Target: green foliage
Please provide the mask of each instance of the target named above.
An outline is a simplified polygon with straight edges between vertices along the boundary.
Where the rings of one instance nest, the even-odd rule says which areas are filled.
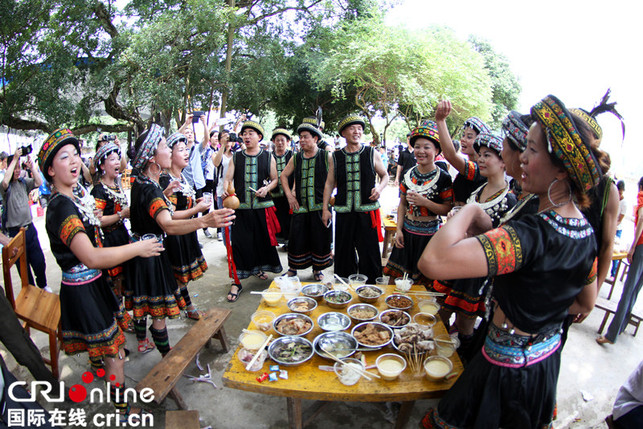
[[[493,103],[489,125],[493,128],[500,129],[503,120],[509,111],[514,110],[517,106],[521,90],[521,87],[517,78],[511,71],[509,63],[505,57],[496,53],[488,41],[472,36],[468,39],[475,50],[483,56],[485,61],[485,66],[491,78],[491,86],[493,93],[492,99]]]

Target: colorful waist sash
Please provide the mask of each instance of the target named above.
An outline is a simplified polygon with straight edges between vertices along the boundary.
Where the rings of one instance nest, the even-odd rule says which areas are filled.
[[[561,341],[561,335],[559,329],[552,330],[547,333],[536,336],[527,336],[509,333],[491,324],[489,330],[482,352],[485,358],[492,364],[505,367],[516,368],[528,366],[544,360],[552,354],[560,347]]]
[[[61,282],[66,285],[75,286],[87,284],[101,277],[103,271],[95,269],[91,269],[83,264],[79,264],[66,271],[62,271],[62,278]]]
[[[438,230],[441,223],[440,219],[437,219],[426,222],[427,221],[422,221],[412,220],[405,217],[404,220],[403,229],[412,234],[419,235],[427,236],[431,236],[435,234]]]

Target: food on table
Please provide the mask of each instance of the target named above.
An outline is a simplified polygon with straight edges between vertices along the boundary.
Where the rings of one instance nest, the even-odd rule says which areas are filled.
[[[453,365],[449,359],[439,356],[432,356],[427,359],[424,363],[424,368],[428,377],[434,379],[441,379],[447,376],[451,372]]]
[[[267,291],[263,291],[262,295],[264,300],[268,305],[273,306],[277,304],[280,300],[282,296],[281,292],[277,290],[265,290]]]
[[[303,302],[299,301],[301,302],[294,302],[291,307],[291,310],[300,312],[304,312],[309,310],[310,308],[309,304],[307,302]]]
[[[243,363],[245,368],[252,360],[256,354],[256,350],[254,351],[248,350],[242,347],[237,354],[239,360]],[[263,364],[268,354],[264,349],[260,355],[252,366],[247,370],[252,372],[259,371],[263,366]]]
[[[342,363],[336,362],[334,366],[335,373],[342,384],[347,385],[354,385],[359,381],[361,377],[361,373],[364,369],[363,364],[358,360],[349,358]]]
[[[384,329],[383,327],[372,323],[368,323],[363,326],[360,330],[356,330],[353,334],[357,341],[365,345],[370,346],[378,346],[382,345],[386,343],[391,339],[389,331]]]
[[[431,351],[433,347],[432,339],[432,329],[429,327],[423,326],[416,324],[410,324],[396,331],[394,337],[394,344],[400,352],[409,354],[416,353],[423,353]]]
[[[279,361],[287,363],[296,363],[308,358],[312,353],[312,347],[310,344],[300,343],[293,341],[285,343],[280,343],[271,350],[272,356],[277,358]]]
[[[254,313],[252,317],[253,322],[258,329],[265,332],[269,330],[272,326],[273,321],[275,317],[273,312],[268,311],[259,311]]]
[[[330,293],[326,295],[326,301],[330,303],[339,304],[343,304],[351,300],[351,295],[348,293],[343,291],[339,291],[334,293]]]
[[[330,357],[329,354],[334,356],[338,358],[342,358],[347,356],[351,354],[354,350],[354,348],[347,344],[343,343],[335,343],[331,344],[324,344],[320,354]]]
[[[374,318],[377,314],[377,310],[369,307],[356,307],[349,309],[349,314],[352,318],[363,320],[370,319]]]
[[[275,326],[278,332],[284,335],[298,335],[302,334],[306,332],[312,328],[312,323],[308,320],[301,318],[296,318],[285,318],[279,321]]]
[[[410,321],[410,316],[406,313],[402,311],[398,310],[393,310],[389,311],[383,312],[380,318],[381,322],[393,327],[402,326],[408,324]]]
[[[380,296],[382,292],[378,289],[374,287],[366,286],[365,287],[359,288],[358,294],[362,297],[367,298],[375,298]]]
[[[317,320],[318,325],[322,330],[327,331],[340,331],[346,329],[350,326],[350,320],[348,316],[342,313],[336,312],[328,312],[330,313],[325,313],[319,316]]]
[[[405,296],[399,295],[392,295],[387,298],[386,302],[390,307],[402,309],[410,308],[413,304],[413,301],[409,298]]]
[[[243,334],[240,341],[242,345],[245,349],[252,350],[258,350],[265,341],[267,336],[261,332],[257,331],[249,331]]]
[[[428,300],[417,303],[420,310],[420,312],[429,314],[434,315],[438,312],[440,307],[436,302]]]
[[[383,379],[388,380],[393,380],[399,376],[403,372],[406,367],[406,361],[401,355],[386,353],[377,358],[376,362],[376,366],[379,372]]]

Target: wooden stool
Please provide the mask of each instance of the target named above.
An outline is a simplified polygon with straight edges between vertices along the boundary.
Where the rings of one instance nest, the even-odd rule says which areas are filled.
[[[144,388],[151,388],[154,392],[154,401],[159,404],[169,395],[182,410],[187,410],[187,405],[175,387],[189,364],[196,356],[204,346],[209,348],[210,340],[216,337],[220,342],[225,353],[229,348],[223,325],[232,311],[213,307],[194,325],[172,349],[136,386],[136,390],[140,392]]]
[[[617,304],[611,301],[606,300],[602,298],[598,298],[595,304],[595,308],[606,311],[601,324],[598,330],[599,335],[600,333],[601,335],[607,323],[610,314],[615,314],[617,308]],[[626,322],[631,325],[635,328],[633,336],[636,336],[642,317],[631,312],[630,319]]]

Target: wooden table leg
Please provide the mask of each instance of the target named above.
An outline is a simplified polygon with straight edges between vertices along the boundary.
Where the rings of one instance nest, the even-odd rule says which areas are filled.
[[[287,400],[287,406],[289,425],[289,429],[303,429],[302,414],[302,408],[301,399],[288,397]]]
[[[396,429],[403,429],[407,424],[411,414],[411,412],[414,406],[415,401],[406,401],[402,403],[394,427]]]
[[[175,401],[179,408],[183,410],[187,410],[188,408],[187,404],[185,402],[175,386],[175,387],[171,389],[168,395],[169,396]]]

